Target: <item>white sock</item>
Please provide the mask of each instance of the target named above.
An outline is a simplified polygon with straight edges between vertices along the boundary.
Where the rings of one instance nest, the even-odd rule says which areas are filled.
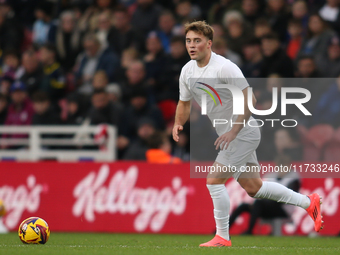
[[[309,207],[310,203],[310,199],[305,195],[295,192],[292,190],[278,183],[274,182],[270,182],[264,181],[261,188],[259,190],[254,197],[255,198],[261,198],[273,200],[278,202],[282,202],[288,204],[294,205],[306,209]]]
[[[227,240],[229,240],[229,221],[230,201],[229,196],[226,189],[225,185],[221,184],[211,185],[207,184],[207,188],[209,189],[210,194],[213,201],[214,209],[214,216],[216,224],[216,234]]]

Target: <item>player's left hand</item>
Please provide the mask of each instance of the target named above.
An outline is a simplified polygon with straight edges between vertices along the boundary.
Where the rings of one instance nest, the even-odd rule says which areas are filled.
[[[228,147],[230,142],[234,140],[236,137],[237,135],[238,134],[232,131],[230,131],[226,133],[217,138],[214,144],[216,146],[216,150],[218,150],[222,144],[222,150],[226,150]]]

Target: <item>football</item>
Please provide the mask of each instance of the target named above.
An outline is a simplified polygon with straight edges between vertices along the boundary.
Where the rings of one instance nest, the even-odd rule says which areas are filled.
[[[26,244],[44,244],[48,241],[50,234],[50,230],[48,225],[46,221],[38,217],[30,217],[22,222],[19,227],[18,233],[21,241]]]
[[[2,200],[0,198],[0,217],[4,216],[6,212],[4,204]]]

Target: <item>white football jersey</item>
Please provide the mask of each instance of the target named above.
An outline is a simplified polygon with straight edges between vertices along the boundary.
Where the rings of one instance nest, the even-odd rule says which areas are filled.
[[[236,86],[241,91],[249,86],[249,85],[238,66],[233,63],[229,60],[212,52],[211,57],[208,64],[202,68],[198,66],[196,60],[191,60],[182,68],[179,81],[180,93],[180,101],[189,101],[193,98],[202,108],[202,94],[206,94],[206,108],[207,115],[212,122],[215,119],[223,119],[228,120],[228,124],[219,124],[215,126],[216,131],[219,136],[231,130],[231,119],[234,123],[239,115],[233,115],[233,99],[232,94],[229,89],[216,88],[216,84],[223,84],[226,88],[231,85]],[[251,131],[251,127],[246,123],[239,133],[238,136],[244,135]],[[256,125],[255,121],[250,124]],[[254,119],[251,116],[250,119]]]

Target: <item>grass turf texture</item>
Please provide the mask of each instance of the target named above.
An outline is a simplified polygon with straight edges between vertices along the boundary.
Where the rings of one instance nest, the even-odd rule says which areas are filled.
[[[213,236],[191,235],[158,235],[136,234],[110,234],[88,233],[58,233],[52,232],[49,241],[44,245],[26,245],[21,243],[16,233],[4,234],[0,234],[0,254],[46,254],[50,255],[57,254],[123,254],[134,255],[145,254],[150,255],[159,254],[163,255],[174,254],[191,254],[195,255],[204,254],[272,254],[310,254],[340,254],[340,238],[334,237],[321,237],[317,238],[299,237],[279,237],[257,236],[232,236],[233,247],[225,247],[213,248],[197,247],[201,243],[210,240]]]

